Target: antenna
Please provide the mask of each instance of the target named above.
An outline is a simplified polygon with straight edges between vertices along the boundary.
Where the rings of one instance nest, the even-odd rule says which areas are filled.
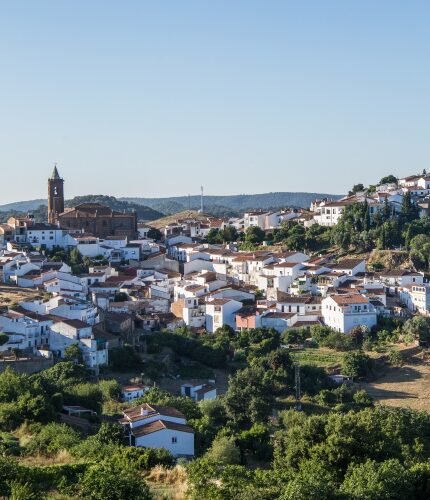
[[[201,187],[201,205],[200,210],[202,214],[203,212],[203,202],[204,190],[202,185]]]
[[[301,391],[300,370],[300,364],[296,362],[295,367],[295,380],[296,400],[296,411],[301,411]]]

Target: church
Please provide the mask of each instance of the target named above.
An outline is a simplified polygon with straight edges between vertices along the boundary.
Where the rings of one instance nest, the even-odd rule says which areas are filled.
[[[112,210],[110,207],[97,203],[83,203],[71,208],[65,208],[64,199],[64,181],[60,176],[56,165],[51,176],[48,180],[48,220],[50,224],[55,224],[72,233],[82,232],[91,234],[102,239],[111,236],[126,236],[131,239],[137,238],[137,214],[134,212],[120,212]]]

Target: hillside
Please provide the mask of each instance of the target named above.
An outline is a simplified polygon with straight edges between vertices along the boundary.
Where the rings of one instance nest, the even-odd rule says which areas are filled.
[[[65,202],[65,207],[72,207],[82,203],[89,202],[101,203],[110,207],[111,209],[119,211],[128,211],[135,210],[139,220],[143,220],[152,221],[164,216],[164,213],[143,205],[120,200],[112,196],[100,195],[87,195],[79,196]],[[28,212],[32,212],[37,222],[47,221],[47,199],[35,200],[27,202],[19,202],[0,206],[0,223],[6,221],[9,216],[18,216],[27,214]]]
[[[205,213],[201,213],[197,211],[193,210],[187,210],[180,212],[173,215],[168,215],[153,221],[151,221],[151,227],[159,229],[163,228],[167,225],[175,222],[179,219],[189,218],[193,218],[206,221],[209,214]]]
[[[47,205],[47,198],[42,198],[44,199],[39,199],[24,201],[15,202],[2,205],[0,205],[0,212],[26,212],[37,209],[40,205]]]
[[[319,193],[295,192],[275,192],[262,194],[219,196],[204,196],[204,212],[216,217],[230,217],[239,216],[246,210],[259,208],[264,209],[276,209],[288,207],[295,207],[308,208],[312,200],[323,198],[339,199],[341,195],[334,195]],[[179,213],[188,210],[198,210],[200,206],[200,196],[189,196],[158,198],[140,198],[124,197],[120,198],[104,195],[88,195],[76,197],[70,200],[66,200],[66,207],[89,201],[103,203],[115,210],[136,210],[139,220],[153,221],[165,216]],[[5,221],[11,215],[22,215],[32,211],[37,221],[46,220],[47,199],[37,199],[0,205],[0,222]]]
[[[138,204],[118,199],[112,196],[102,195],[86,195],[84,196],[78,196],[70,200],[66,200],[65,205],[67,207],[72,207],[86,202],[98,203],[109,206],[111,209],[119,211],[128,211],[135,210],[137,213],[138,220],[145,220],[152,221],[164,216],[164,213],[160,212],[142,204]]]
[[[274,192],[272,193],[255,194],[245,195],[247,194],[224,196],[204,196],[204,202],[205,206],[221,206],[231,210],[243,212],[248,209],[260,208],[265,209],[292,207],[308,208],[312,200],[319,198],[332,198],[336,199],[342,197],[338,195],[319,193],[295,192]],[[133,198],[125,197],[119,199],[152,207],[166,213],[171,210],[165,210],[163,206],[171,207],[173,205],[177,211],[180,204],[183,209],[196,208],[200,206],[200,196],[189,196],[162,198]]]

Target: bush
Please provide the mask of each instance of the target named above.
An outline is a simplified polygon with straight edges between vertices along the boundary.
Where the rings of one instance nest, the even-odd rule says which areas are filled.
[[[352,465],[348,470],[343,483],[340,489],[342,493],[346,494],[348,498],[355,499],[372,500],[395,499],[404,499],[412,496],[413,490],[413,478],[411,473],[397,460],[393,459],[379,463],[373,460],[369,460],[362,464]]]
[[[320,346],[326,347],[340,351],[346,351],[351,350],[355,348],[353,339],[348,335],[344,333],[336,332],[332,332],[325,337],[320,340],[319,343]]]
[[[122,347],[110,350],[109,357],[109,365],[113,371],[118,371],[129,372],[135,370],[141,369],[142,365],[142,362],[138,354],[135,349],[131,346],[126,345]]]
[[[114,461],[106,460],[98,464],[91,465],[86,471],[79,482],[79,486],[82,496],[91,500],[123,500],[127,498],[138,500],[150,500],[152,497],[148,486],[141,476],[137,474],[135,469],[120,468]]]
[[[29,454],[40,454],[50,456],[57,454],[61,450],[65,449],[67,450],[78,444],[81,440],[81,436],[77,431],[65,424],[53,423],[49,423],[48,425],[42,426],[38,434],[32,437],[26,448],[26,452]]]
[[[344,356],[342,366],[342,374],[348,376],[355,378],[363,378],[367,376],[371,370],[372,366],[372,362],[371,358],[362,351],[356,351],[348,353]]]
[[[240,449],[236,446],[235,441],[233,437],[222,436],[217,438],[213,441],[212,445],[207,452],[205,456],[206,459],[216,464],[229,465],[240,464]]]
[[[388,356],[388,360],[389,364],[395,367],[401,367],[404,363],[404,358],[401,352],[393,349],[389,351]]]

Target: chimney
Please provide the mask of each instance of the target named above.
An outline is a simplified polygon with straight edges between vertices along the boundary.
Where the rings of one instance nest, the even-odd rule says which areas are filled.
[[[141,409],[141,415],[143,416],[147,416],[149,412],[146,408],[142,406]]]

